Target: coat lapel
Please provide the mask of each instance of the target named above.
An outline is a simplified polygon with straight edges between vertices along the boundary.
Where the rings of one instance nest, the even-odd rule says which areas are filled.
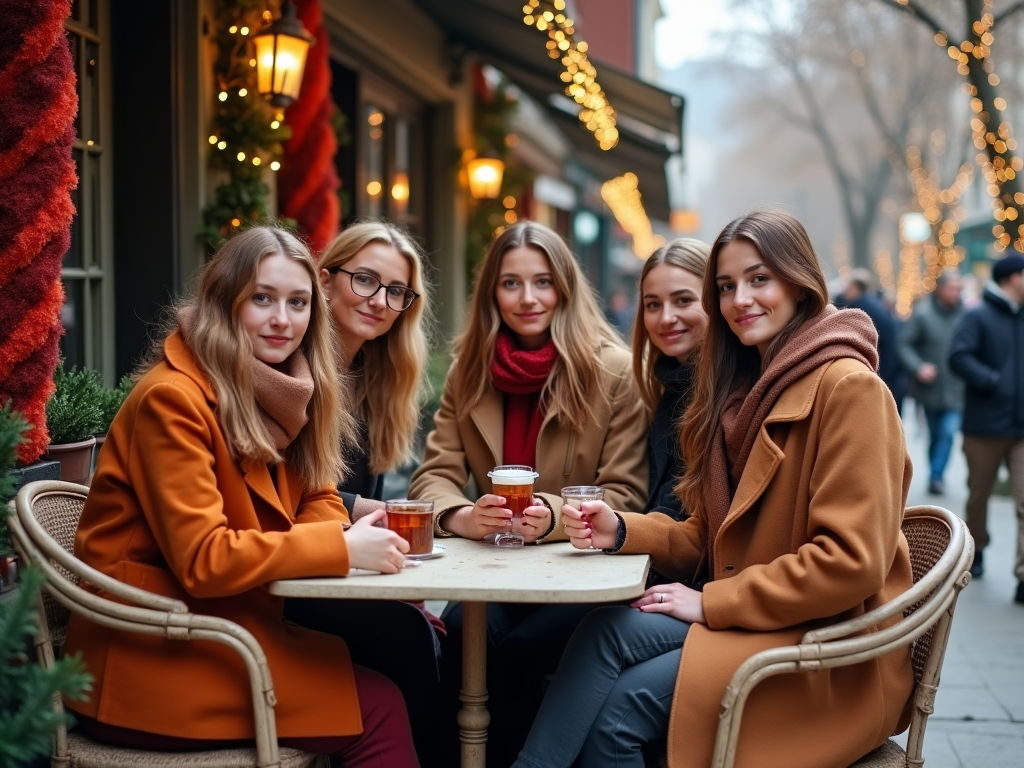
[[[493,459],[492,466],[499,466],[503,460],[504,415],[503,396],[493,388],[487,387],[479,402],[470,411],[470,417],[479,433],[490,451]]]
[[[271,507],[291,523],[295,521],[293,516],[287,512],[281,497],[276,489],[268,466],[261,462],[250,460],[245,460],[242,465],[245,482],[250,491],[262,499]],[[286,473],[280,471],[278,466],[279,478],[283,478]],[[283,488],[287,489],[288,484],[285,479]]]
[[[728,513],[720,529],[718,539],[729,524],[751,508],[771,482],[785,454],[770,438],[768,426],[775,423],[800,421],[810,414],[820,382],[828,367],[824,365],[790,385],[782,394],[760,428],[758,438],[752,448]]]

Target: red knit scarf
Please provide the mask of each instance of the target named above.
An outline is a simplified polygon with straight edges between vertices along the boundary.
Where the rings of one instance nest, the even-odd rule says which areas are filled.
[[[535,466],[537,442],[544,417],[545,408],[540,400],[541,393],[550,375],[558,356],[554,343],[550,340],[538,350],[522,350],[518,348],[511,334],[503,329],[497,335],[494,354],[490,368],[492,386],[504,395],[503,463]]]
[[[829,304],[819,315],[805,323],[778,353],[753,386],[736,392],[726,404],[721,425],[714,441],[704,491],[708,535],[705,552],[698,573],[702,573],[704,562],[708,564],[710,577],[714,578],[713,544],[727,515],[751,450],[764,421],[784,391],[795,381],[828,362],[844,358],[858,359],[874,371],[878,368],[877,333],[870,319],[864,312],[855,309],[839,310]]]

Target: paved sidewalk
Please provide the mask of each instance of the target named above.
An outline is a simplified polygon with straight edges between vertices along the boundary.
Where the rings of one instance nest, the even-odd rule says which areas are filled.
[[[1019,768],[1024,765],[1024,606],[1012,602],[1017,582],[1013,574],[1016,522],[1012,501],[1005,497],[992,497],[989,504],[989,530],[992,542],[985,551],[986,571],[983,578],[973,580],[960,596],[944,665],[934,714],[929,718],[924,747],[926,768]],[[927,495],[927,430],[912,412],[912,401],[908,401],[904,419],[909,449],[916,468],[908,504],[931,504],[945,507],[963,516],[966,497],[966,465],[958,440],[946,476],[946,496]]]

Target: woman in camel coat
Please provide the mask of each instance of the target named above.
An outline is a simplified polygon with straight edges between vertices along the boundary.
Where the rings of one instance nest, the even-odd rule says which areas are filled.
[[[87,564],[131,586],[186,602],[192,612],[230,619],[254,634],[266,654],[275,685],[277,728],[282,744],[342,755],[346,766],[376,766],[382,753],[390,765],[417,765],[401,694],[385,677],[351,665],[342,639],[284,624],[281,599],[268,594],[264,585],[275,579],[345,575],[351,566],[396,573],[409,547],[394,534],[371,525],[382,516],[377,512],[352,526],[333,482],[343,471],[340,455],[341,436],[352,428],[337,381],[330,330],[313,260],[298,239],[282,230],[255,227],[228,241],[204,272],[196,300],[178,310],[178,323],[159,347],[112,424],[77,531],[74,553]],[[72,616],[66,651],[81,653],[96,682],[88,702],[68,702],[85,730],[102,741],[144,749],[198,749],[254,738],[250,683],[241,658],[228,647],[204,641],[185,642],[123,632]]]
[[[560,520],[562,487],[573,485],[602,485],[609,502],[622,508],[642,509],[647,489],[646,421],[643,403],[632,383],[630,354],[605,319],[575,257],[559,234],[536,222],[520,222],[504,230],[491,245],[480,267],[465,331],[456,342],[456,360],[450,370],[423,461],[410,482],[409,497],[435,501],[436,535],[480,539],[509,529],[512,514],[501,497],[494,494],[488,472],[498,465],[529,465],[537,471],[533,504],[524,510],[522,531],[527,545],[566,539]],[[487,607],[491,666],[489,707],[503,727],[493,731],[488,746],[489,765],[508,765],[520,748],[533,713],[539,705],[545,675],[550,674],[579,619],[593,607],[492,603]],[[452,710],[444,763],[457,761],[455,716],[461,679],[461,604],[450,604],[442,617],[450,634],[443,649],[442,680]],[[531,662],[517,666],[516,676],[502,672],[512,654],[519,655],[524,648],[534,649]],[[464,490],[471,479],[475,485],[474,499]]]
[[[562,510],[568,533],[575,546],[652,555],[654,569],[680,583],[653,586],[630,607],[600,609],[582,623],[568,646],[516,768],[588,766],[642,766],[641,746],[667,736],[670,768],[706,768],[711,762],[722,694],[740,663],[760,650],[796,643],[806,631],[860,616],[907,590],[912,580],[908,548],[900,528],[912,470],[894,401],[877,373],[876,332],[863,312],[831,308],[823,275],[803,226],[785,213],[757,212],[727,225],[712,250],[702,296],[710,321],[681,438],[686,468],[677,490],[692,517],[680,523],[663,514],[616,513],[598,501],[585,504],[589,522],[569,507]],[[846,768],[906,725],[913,680],[908,647],[857,666],[770,677],[753,689],[744,713],[735,765],[739,768]]]

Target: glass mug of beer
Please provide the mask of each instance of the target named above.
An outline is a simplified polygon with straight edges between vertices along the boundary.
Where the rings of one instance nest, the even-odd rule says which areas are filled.
[[[404,499],[385,500],[386,527],[400,536],[408,542],[409,548],[406,558],[416,560],[428,558],[433,554],[433,514],[434,502]]]
[[[605,492],[603,488],[594,486],[569,486],[561,489],[561,493],[563,504],[582,510],[582,502],[602,500],[603,502]],[[590,519],[588,515],[583,515],[584,520]]]
[[[520,547],[524,545],[524,536],[522,530],[523,511],[532,504],[534,483],[539,474],[534,471],[532,467],[523,465],[500,465],[487,474],[492,479],[492,493],[505,498],[506,502],[505,507],[512,511],[511,530],[498,533],[493,541],[496,547]]]

